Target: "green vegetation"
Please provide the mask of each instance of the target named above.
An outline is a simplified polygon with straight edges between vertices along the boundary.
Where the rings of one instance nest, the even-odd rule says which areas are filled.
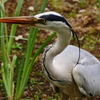
[[[98,6],[99,4],[98,11],[98,15],[99,19],[98,17],[100,23],[100,0],[98,0]]]
[[[17,25],[13,24],[11,30],[10,36],[8,36],[6,24],[0,23],[0,40],[1,44],[2,58],[2,67],[1,71],[2,77],[2,81],[0,83],[2,82],[5,90],[6,96],[8,100],[18,100],[23,94],[29,76],[32,68],[35,62],[37,57],[48,43],[55,35],[57,33],[53,33],[44,43],[37,51],[33,57],[32,57],[32,53],[35,43],[36,38],[38,33],[38,29],[36,28],[30,27],[30,31],[29,35],[27,43],[27,47],[25,51],[24,50],[24,54],[25,56],[21,59],[19,59],[15,53],[12,58],[12,60],[10,57],[12,49],[13,49],[17,48],[22,49],[22,44],[19,44],[15,45],[14,43],[14,39],[17,28]],[[0,11],[0,18],[5,17],[5,13],[4,4],[7,0],[1,0],[0,5],[1,10]],[[19,16],[24,0],[20,0],[18,3],[15,13],[15,16]],[[44,10],[48,1],[49,0],[44,0],[43,5],[41,11],[42,12],[44,12]],[[14,81],[14,75],[15,69],[17,72],[17,80],[15,85]],[[31,80],[31,82],[35,83],[38,81],[36,80]],[[42,83],[37,83],[40,84],[44,84]],[[23,39],[26,40],[27,40],[27,39]],[[32,59],[30,60],[31,57]]]
[[[95,37],[93,37],[92,33],[89,33],[84,36],[86,42],[83,46],[84,49],[87,49],[90,48],[88,49],[92,51],[95,50],[95,45],[98,41],[100,36],[98,33],[98,35],[95,39]]]
[[[67,15],[68,18],[75,17],[76,17],[76,13],[77,14],[75,10],[74,10],[69,13]]]
[[[80,0],[77,2],[81,5],[78,5],[82,8],[86,7],[86,0]]]
[[[20,100],[33,100],[31,97],[26,97],[25,99],[21,98],[23,94],[25,89],[27,89],[27,87],[26,85],[33,66],[34,66],[35,63],[39,61],[39,57],[38,56],[51,39],[55,36],[56,33],[53,33],[45,42],[39,49],[35,50],[34,49],[35,44],[38,33],[38,29],[36,28],[30,27],[30,31],[29,34],[28,39],[24,38],[19,38],[24,41],[28,43],[27,44],[26,48],[23,52],[23,43],[14,43],[14,41],[16,37],[17,26],[19,26],[13,24],[11,27],[11,31],[9,34],[8,32],[6,24],[0,23],[0,55],[0,62],[2,62],[2,64],[0,66],[0,74],[2,78],[1,80],[0,78],[0,86],[2,85],[5,91],[5,96],[7,100],[18,100],[20,97]],[[91,27],[89,22],[89,26],[85,26],[90,29],[84,33],[82,33],[80,40],[82,39],[81,44],[82,44],[81,47],[83,47],[85,49],[92,51],[92,52],[96,50],[96,43],[100,43],[100,38],[99,40],[100,34],[99,32],[97,36],[95,25],[96,27],[97,23],[95,22],[96,24],[92,26]],[[55,9],[56,12],[60,12],[65,16],[67,16],[67,18],[77,17],[78,12],[77,7],[72,6],[70,7],[69,5],[69,10],[63,10],[63,7],[66,6],[66,3],[61,0],[51,0],[50,4],[51,4],[48,8],[52,5],[53,9]],[[35,86],[45,85],[43,84],[46,82],[40,82],[38,78],[37,77],[33,77],[29,79],[30,87],[30,88],[34,89],[36,87],[36,92],[33,96],[34,100],[39,100],[44,100],[45,97],[42,99],[42,95],[43,91],[37,87]],[[41,0],[38,2],[43,2],[43,7],[39,6],[37,7],[38,0],[34,0],[35,2],[34,7],[34,11],[36,10],[37,11],[43,12],[45,8],[48,1],[49,0]],[[1,0],[0,3],[0,18],[5,17],[6,17],[5,12],[4,3],[8,0]],[[19,16],[24,0],[19,0],[18,4],[16,8],[15,15],[13,16]],[[86,3],[89,2],[85,0],[81,0],[76,2],[78,4],[79,10],[84,9],[86,8]],[[59,96],[57,95],[52,96],[54,97],[47,96],[46,99],[49,100],[60,100]],[[95,18],[99,20],[100,23],[100,0],[98,0],[98,3],[96,4],[95,5],[97,8],[97,4],[98,4],[98,18]],[[81,25],[85,23],[80,23],[79,24],[80,26],[79,31],[77,31],[77,35],[78,33],[79,37],[83,29],[85,29],[86,28]],[[42,72],[42,71],[38,72],[34,72],[34,76],[42,77],[43,78],[45,77]],[[86,11],[81,13],[83,16],[81,17],[87,16],[87,14],[88,10],[86,9]],[[21,51],[20,58],[16,53],[17,49]],[[40,44],[43,43],[44,39],[40,39],[38,40]],[[100,58],[100,55],[94,54],[96,57]],[[73,28],[78,26],[77,24],[75,27],[75,22],[73,26]],[[32,52],[36,52],[35,53],[33,56]],[[80,17],[79,21],[80,22],[81,18]],[[32,16],[34,12],[33,13],[31,14]],[[70,10],[71,8],[71,12]]]
[[[57,9],[57,12],[61,12],[62,8],[62,4],[63,6],[64,4],[63,0],[51,0],[51,4],[54,9]]]

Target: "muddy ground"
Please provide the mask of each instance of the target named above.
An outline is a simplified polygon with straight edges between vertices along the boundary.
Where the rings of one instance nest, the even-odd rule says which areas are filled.
[[[58,2],[55,2],[53,5],[52,0],[49,0],[46,8],[45,11],[55,11],[63,15],[70,23],[76,32],[78,36],[80,41],[81,47],[82,48],[90,52],[100,60],[100,25],[98,17],[98,4],[97,0],[65,0],[59,1],[61,0],[54,0]],[[42,71],[41,62],[41,57],[42,53],[41,53],[31,72],[28,83],[26,87],[25,91],[22,98],[26,98],[25,100],[31,99],[34,100],[58,100],[58,96],[53,92],[50,86],[48,81],[46,80],[44,75]],[[43,2],[43,0],[25,0],[21,11],[20,16],[32,15],[33,11],[35,13],[33,14],[38,14],[42,6]],[[15,9],[18,2],[18,0],[8,0],[5,4],[5,11],[6,15],[10,17],[14,15]],[[45,40],[51,33],[51,31],[39,30],[39,33],[37,37],[35,48],[37,50]],[[27,38],[29,33],[29,27],[21,25],[18,25],[17,31],[16,33],[16,37],[20,36],[24,38]],[[22,48],[23,50],[18,49],[18,48],[13,50],[11,57],[15,54],[19,57],[20,57],[20,54],[23,53],[26,46],[27,41],[18,39],[18,41],[16,38],[15,43],[16,44],[20,43],[22,44]],[[0,87],[0,100],[5,100],[4,91],[1,85]],[[71,43],[72,44],[77,45],[77,44],[76,40],[72,40]],[[8,26],[8,34],[10,31],[11,26],[9,23]],[[51,44],[52,43],[55,41],[56,37],[52,40]],[[33,50],[33,54],[34,56],[34,52]]]

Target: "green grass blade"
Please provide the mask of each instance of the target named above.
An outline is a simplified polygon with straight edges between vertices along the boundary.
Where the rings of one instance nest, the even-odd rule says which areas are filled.
[[[33,29],[31,26],[30,31],[30,35],[28,41],[28,45],[27,50],[25,64],[23,72],[24,70],[24,72],[27,71],[27,66],[29,65],[30,57],[31,57],[33,48],[35,44],[36,37],[38,32],[38,29],[36,27],[34,30],[34,34],[32,34],[33,32],[32,33]],[[33,35],[32,37],[30,36]],[[28,51],[29,51],[29,52],[28,53]],[[23,76],[24,76],[24,75],[23,74]]]
[[[28,40],[27,54],[26,54],[26,58],[27,60],[25,60],[25,66],[24,66],[24,70],[23,69],[22,80],[21,80],[21,84],[20,84],[19,92],[18,91],[17,98],[21,97],[22,94],[23,94],[24,89],[28,80],[28,78],[30,73],[30,71],[27,70],[30,68],[28,67],[30,63],[30,58],[32,53],[32,50],[34,46],[34,45],[38,31],[38,29],[35,29],[35,33],[34,33],[34,36],[32,36],[32,34],[30,34],[31,36],[30,35]],[[43,12],[44,9],[45,9],[46,6],[46,4],[48,0],[46,0],[44,1],[43,8],[42,9],[41,12]],[[32,37],[31,36],[32,36]]]
[[[33,57],[28,69],[27,73],[25,73],[29,75],[29,74],[35,62],[36,57],[42,52],[47,45],[52,39],[56,34],[56,32],[55,32],[49,37],[48,38],[38,50],[35,54],[34,57]],[[28,79],[28,77],[24,77],[27,79]]]
[[[23,85],[19,85],[21,86],[20,89],[21,87],[23,91],[25,90],[24,89],[26,85],[26,83],[28,80],[29,75],[35,62],[36,57],[42,52],[44,48],[51,40],[56,34],[55,31],[46,41],[45,43],[44,41],[44,43],[36,53],[33,58],[30,64],[27,68],[27,71],[24,73],[26,74],[23,81],[22,80]],[[21,93],[21,95],[22,95],[22,94]],[[23,93],[23,92],[22,92],[22,93]]]
[[[3,37],[1,38],[0,39],[1,44],[2,58],[2,65],[3,63],[2,68],[2,76],[4,87],[8,96],[9,94],[10,96],[9,91],[10,91],[9,88],[10,85],[9,80],[9,74],[8,63],[8,59],[5,47],[6,47],[5,43],[4,34],[4,26],[3,25],[5,24],[1,23],[0,24],[0,37]],[[2,9],[0,12],[0,17],[2,18],[4,15],[4,13]],[[2,7],[3,7],[3,3],[2,2]],[[3,9],[4,9],[5,8],[3,8]]]
[[[99,4],[98,11],[98,15],[99,19],[98,17],[100,23],[100,0],[98,0],[98,6]]]
[[[16,86],[15,95],[15,99],[13,100],[17,100],[17,95],[19,91],[21,79],[21,75],[23,71],[24,64],[25,60],[25,58],[23,58],[21,62],[21,64],[16,64],[16,67],[18,67],[17,70],[18,76]]]
[[[2,23],[0,23],[0,34],[1,38],[0,39],[1,39],[0,43],[1,41],[2,56],[2,60],[3,64],[2,69],[2,77],[5,90],[8,98],[13,98],[13,89],[14,91],[13,86],[13,77],[14,65],[16,60],[16,56],[13,57],[12,64],[9,60],[9,57],[11,49],[11,47],[13,43],[14,39],[13,36],[14,36],[16,31],[17,25],[12,25],[12,28],[11,33],[9,37],[11,38],[9,38],[9,42],[8,42],[7,32],[5,35],[7,35],[5,36],[4,37],[4,28]],[[16,16],[20,15],[19,14],[24,0],[20,0],[18,3],[15,15]],[[2,1],[4,2],[0,2],[0,7],[2,7],[2,10],[0,12],[0,17],[4,17],[5,16],[4,13],[4,4],[5,0]],[[6,47],[7,45],[7,49],[6,51]],[[5,28],[6,30],[6,25]],[[6,37],[7,38],[4,38]],[[6,40],[6,43],[5,41]]]
[[[40,13],[43,13],[45,10],[46,6],[48,2],[48,0],[44,0],[44,2],[41,10]]]
[[[14,55],[12,61],[11,65],[10,66],[10,80],[9,78],[10,84],[10,88],[11,92],[10,90],[11,93],[9,94],[12,94],[11,98],[13,98],[14,94],[14,86],[13,79],[14,73],[14,69],[17,57],[18,56]]]
[[[3,12],[5,12],[4,3],[8,0],[2,0],[4,1],[0,2],[0,7],[2,11],[3,15],[3,17],[5,17],[5,13]],[[7,35],[7,27],[5,23],[4,26],[6,37]],[[8,37],[4,38],[6,39],[6,43],[8,43]]]
[[[30,70],[34,64],[36,58],[44,49],[47,45],[52,39],[56,34],[56,32],[55,32],[49,37],[48,38],[38,50],[34,56],[30,64]]]
[[[17,26],[18,25],[13,24],[11,30],[10,36],[11,36],[9,40],[9,42],[7,48],[8,56],[10,54],[11,48],[14,41],[14,38],[11,37],[14,36],[16,32]],[[22,5],[24,1],[25,0],[20,0],[18,3],[15,14],[15,16],[19,16],[22,6]]]

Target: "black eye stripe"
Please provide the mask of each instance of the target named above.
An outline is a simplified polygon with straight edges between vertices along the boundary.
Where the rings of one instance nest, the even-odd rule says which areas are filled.
[[[73,28],[71,26],[64,17],[51,14],[47,15],[44,15],[39,18],[42,18],[49,21],[59,21],[63,22],[71,28]]]

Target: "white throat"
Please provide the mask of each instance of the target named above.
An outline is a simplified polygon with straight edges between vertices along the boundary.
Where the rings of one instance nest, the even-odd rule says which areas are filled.
[[[64,29],[63,31],[58,31],[58,37],[57,41],[45,54],[45,59],[44,60],[46,61],[42,62],[45,64],[46,70],[48,70],[49,74],[53,76],[56,76],[52,74],[57,74],[54,72],[54,68],[53,61],[54,57],[63,51],[68,45],[70,41],[71,35],[71,30],[67,29],[68,30]]]

